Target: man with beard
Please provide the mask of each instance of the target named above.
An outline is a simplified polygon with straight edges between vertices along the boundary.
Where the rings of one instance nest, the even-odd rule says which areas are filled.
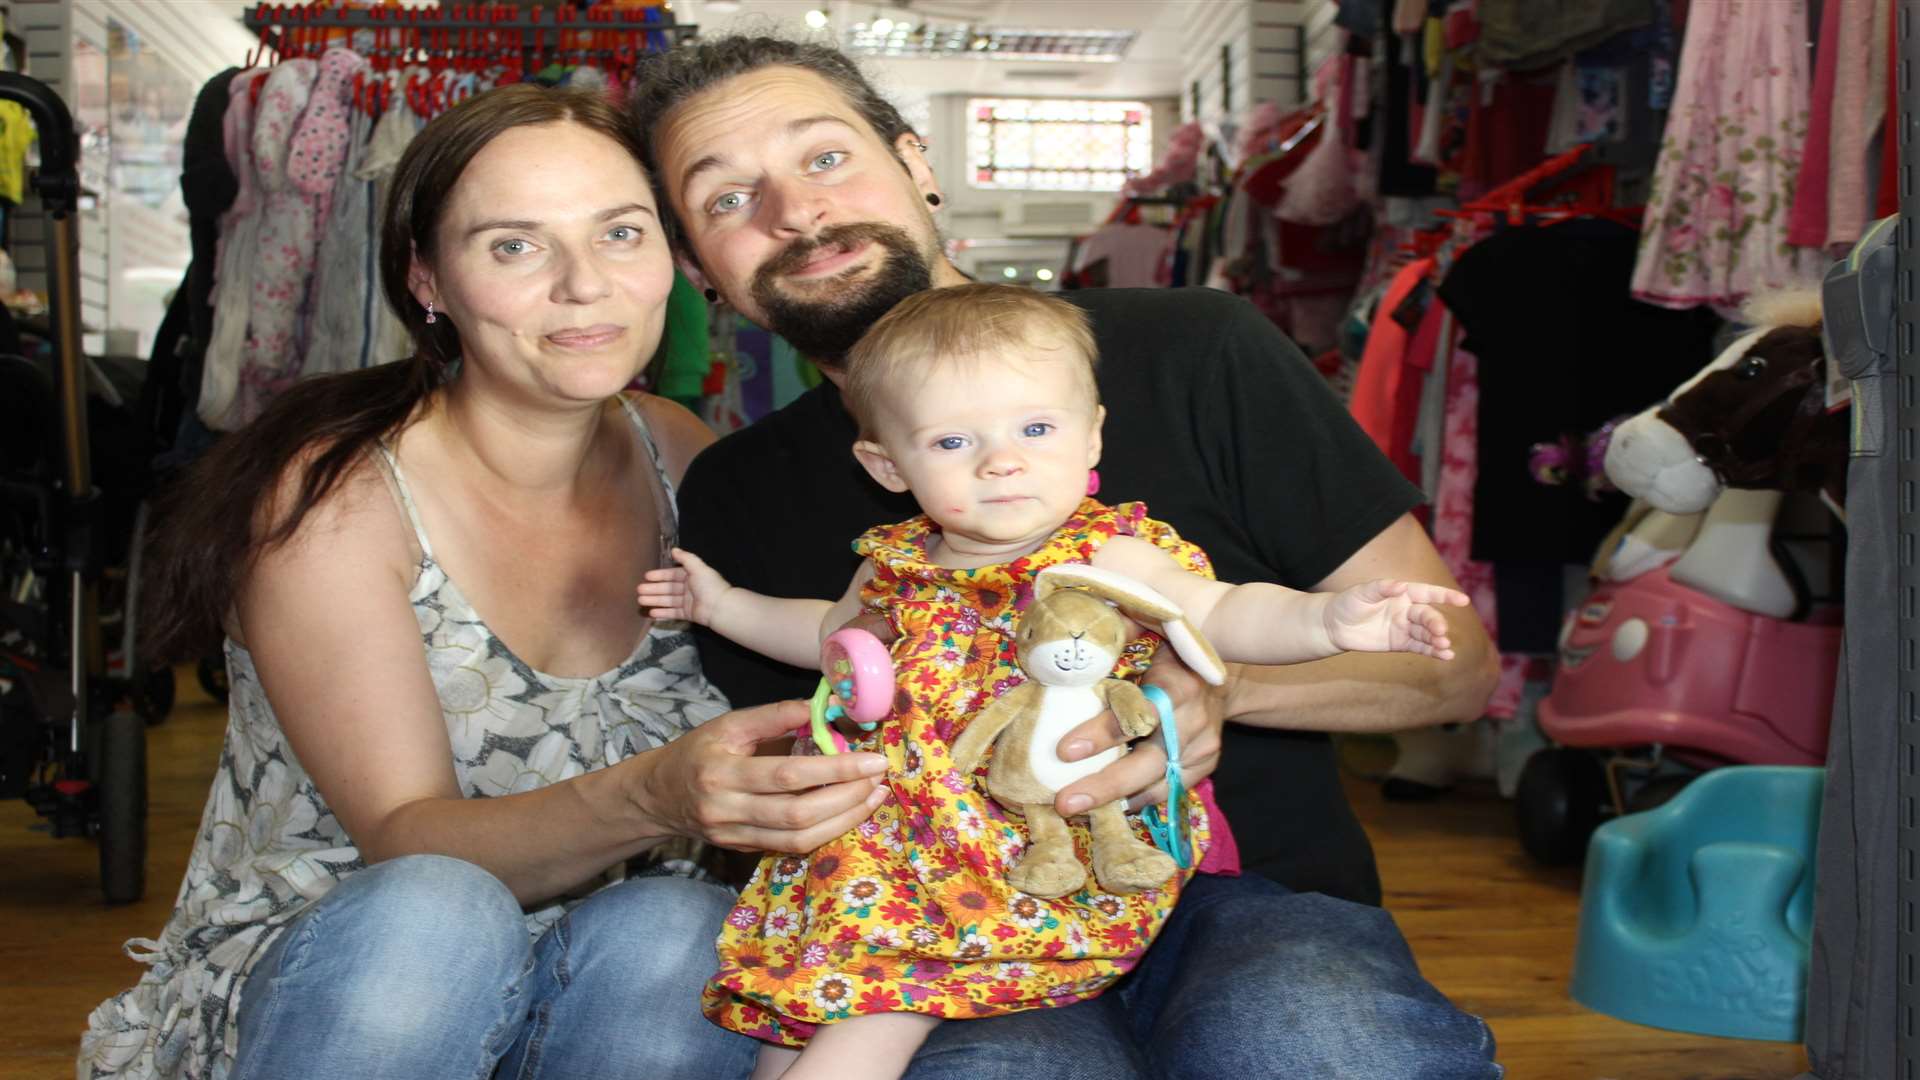
[[[1493,685],[1492,649],[1477,618],[1449,612],[1458,658],[1447,666],[1404,657],[1350,656],[1284,668],[1243,669],[1223,692],[1210,693],[1177,663],[1161,662],[1148,677],[1175,697],[1187,781],[1213,774],[1218,802],[1238,835],[1246,876],[1199,876],[1141,965],[1110,994],[1078,1005],[940,1027],[908,1076],[1100,1077],[1241,1072],[1253,1076],[1498,1077],[1486,1025],[1456,1010],[1421,976],[1380,899],[1371,850],[1342,793],[1327,731],[1387,730],[1476,717]],[[649,58],[632,101],[684,269],[701,286],[819,363],[828,381],[784,409],[713,446],[691,465],[680,495],[682,542],[735,584],[774,596],[836,597],[858,563],[849,543],[868,527],[913,517],[915,505],[872,484],[849,451],[858,433],[839,393],[844,354],[874,320],[911,293],[967,280],[943,253],[932,215],[941,198],[921,141],[846,57],[829,47],[767,38],[721,38]],[[1101,355],[1098,388],[1107,413],[1102,497],[1141,501],[1211,553],[1219,578],[1329,591],[1379,576],[1453,584],[1410,511],[1420,499],[1358,429],[1296,348],[1242,300],[1209,290],[1090,290],[1067,295],[1090,313]],[[738,705],[809,695],[819,674],[779,665],[708,634],[701,641],[707,673]],[[1136,808],[1164,799],[1165,752],[1145,742],[1112,766],[1061,791],[1062,814],[1124,797]],[[1061,742],[1061,756],[1076,760],[1122,740],[1111,717],[1084,725]]]

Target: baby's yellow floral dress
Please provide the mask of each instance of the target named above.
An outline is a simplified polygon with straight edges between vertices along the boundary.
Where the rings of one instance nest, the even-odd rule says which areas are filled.
[[[1135,965],[1164,922],[1192,871],[1182,871],[1164,888],[1127,896],[1102,893],[1090,875],[1083,891],[1051,901],[1015,891],[1006,880],[1027,842],[1025,823],[985,794],[986,763],[970,776],[952,769],[948,749],[974,713],[1023,680],[1014,655],[1017,619],[1031,601],[1033,577],[1046,566],[1087,562],[1114,535],[1133,535],[1159,546],[1196,575],[1213,576],[1206,554],[1133,502],[1110,507],[1088,498],[1040,549],[1011,563],[968,570],[940,568],[928,556],[938,526],[924,516],[871,530],[854,544],[876,570],[862,594],[866,608],[888,616],[898,637],[892,648],[897,687],[894,714],[856,747],[886,754],[890,795],[868,820],[807,856],[770,856],[763,860],[731,913],[717,943],[721,965],[704,992],[704,1010],[721,1025],[772,1043],[802,1047],[818,1025],[870,1013],[917,1012],[955,1020],[1070,1004],[1097,994]],[[1134,680],[1145,671],[1162,639],[1149,631],[1127,645],[1113,674]],[[1184,806],[1202,851],[1210,841],[1206,812],[1191,793]],[[1090,839],[1083,820],[1070,824],[1077,851],[1089,867]]]

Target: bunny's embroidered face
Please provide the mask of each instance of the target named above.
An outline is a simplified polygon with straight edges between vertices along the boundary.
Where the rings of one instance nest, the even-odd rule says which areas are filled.
[[[1023,615],[1017,641],[1020,668],[1032,679],[1049,686],[1090,686],[1111,674],[1129,635],[1125,618],[1106,602],[1084,591],[1068,589],[1054,592],[1036,601]]]

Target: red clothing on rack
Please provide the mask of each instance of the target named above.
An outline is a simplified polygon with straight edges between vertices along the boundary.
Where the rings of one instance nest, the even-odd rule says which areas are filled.
[[[1358,424],[1406,477],[1417,484],[1420,479],[1420,461],[1412,450],[1413,433],[1419,412],[1422,382],[1409,360],[1417,334],[1410,334],[1393,314],[1436,265],[1432,257],[1410,261],[1393,277],[1374,314],[1349,407]],[[1436,337],[1427,338],[1428,368]],[[1435,303],[1429,313],[1439,312]]]

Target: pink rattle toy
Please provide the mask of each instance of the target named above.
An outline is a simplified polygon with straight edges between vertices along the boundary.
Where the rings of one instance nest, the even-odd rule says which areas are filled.
[[[795,735],[808,734],[822,754],[836,754],[848,751],[846,739],[830,725],[843,717],[851,719],[864,731],[870,731],[891,712],[895,685],[890,653],[877,637],[863,629],[845,628],[830,635],[822,647],[822,679],[811,700],[811,729],[800,729]]]

